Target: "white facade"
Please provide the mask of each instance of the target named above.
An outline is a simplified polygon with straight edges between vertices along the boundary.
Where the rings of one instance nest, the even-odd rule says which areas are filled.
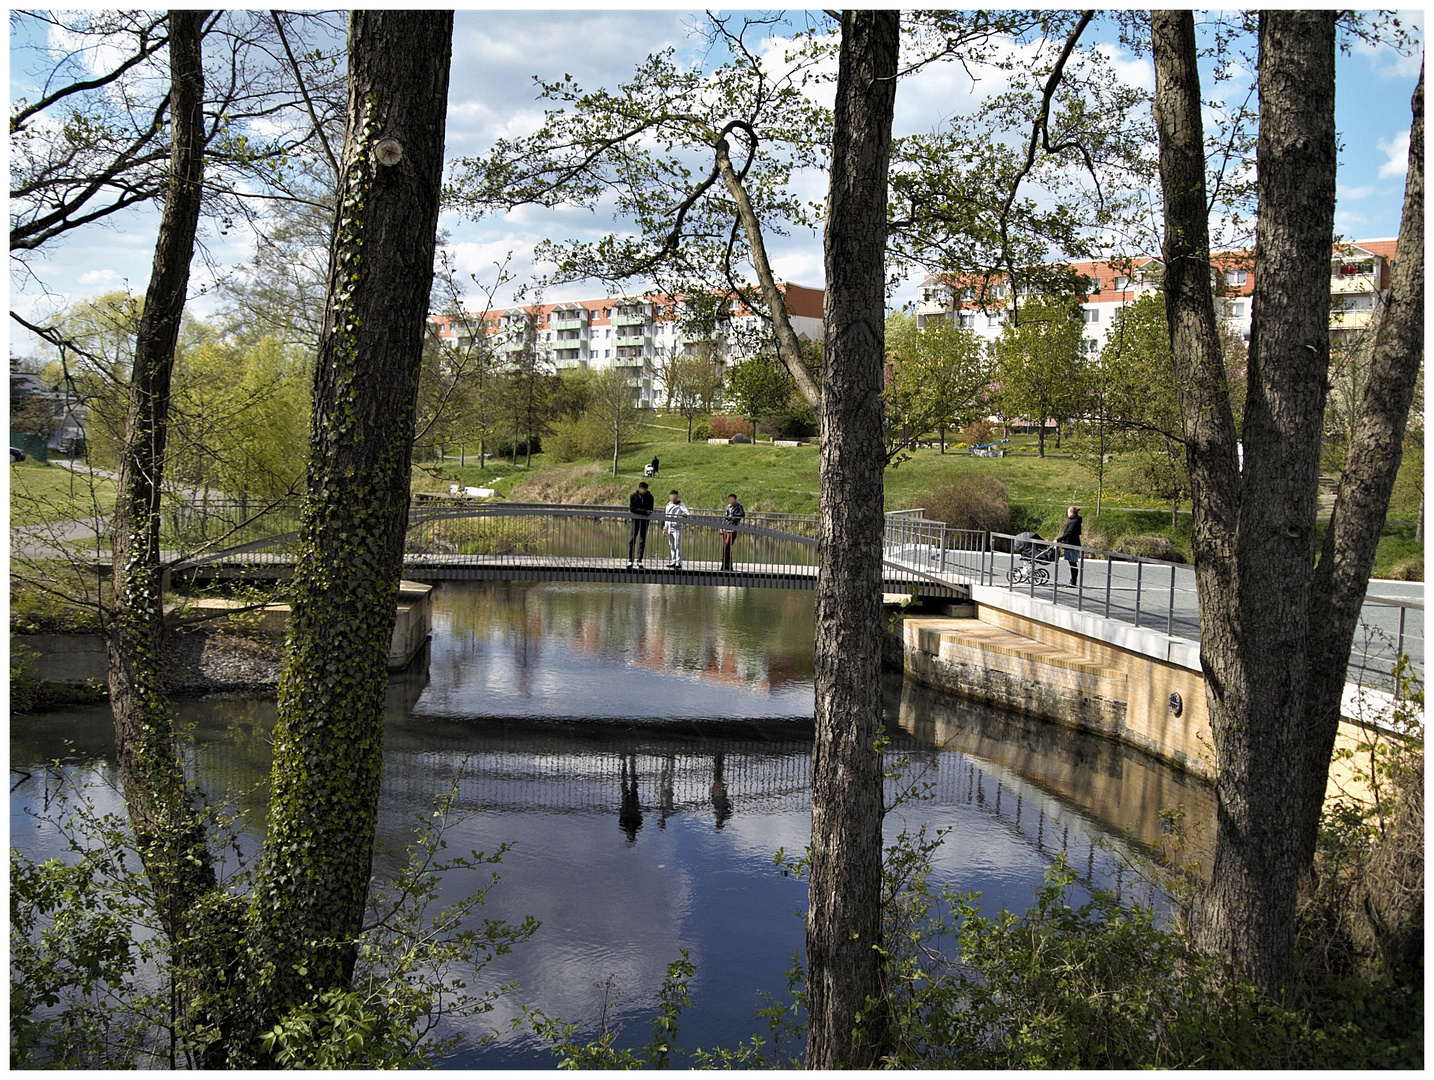
[[[684,334],[680,327],[682,302],[660,301],[653,298],[613,297],[509,309],[484,320],[485,332],[498,339],[498,355],[515,355],[530,346],[557,371],[579,367],[626,370],[638,404],[648,408],[661,397],[660,370],[664,361],[674,355],[690,354],[710,343],[704,338]],[[730,316],[725,332],[720,332],[715,351],[717,361],[736,365],[754,353],[769,335],[761,319],[739,309]],[[823,335],[820,291],[788,284],[783,287],[788,299],[788,315],[799,338],[819,341]],[[463,333],[456,319],[440,315],[432,320],[441,341],[456,342]]]

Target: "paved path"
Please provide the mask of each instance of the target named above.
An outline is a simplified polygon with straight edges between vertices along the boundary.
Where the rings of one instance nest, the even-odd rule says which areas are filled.
[[[1069,585],[1069,565],[1064,561],[1035,564],[1046,571],[1049,579],[1039,587],[1022,571],[1014,584],[1009,578],[1024,562],[1006,553],[946,551],[944,568],[935,549],[912,547],[888,550],[888,557],[933,572],[963,577],[980,584],[1004,588],[1048,602],[1195,641],[1200,639],[1199,613],[1193,566],[1085,559],[1075,588]],[[1424,583],[1371,580],[1351,655],[1351,681],[1363,677],[1366,684],[1392,690],[1391,670],[1400,650],[1408,654],[1421,680],[1424,674]]]

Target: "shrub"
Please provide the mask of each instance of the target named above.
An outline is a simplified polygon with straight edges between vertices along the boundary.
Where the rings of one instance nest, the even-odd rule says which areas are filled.
[[[694,423],[692,434],[692,441],[703,442],[714,437],[711,424],[706,420],[699,420]]]
[[[709,421],[710,438],[730,438],[737,433],[744,433],[750,430],[750,425],[740,418],[723,414],[714,414]]]
[[[997,426],[986,420],[976,420],[961,430],[960,441],[968,445],[982,445],[992,442],[997,430]]]
[[[1186,561],[1183,555],[1168,537],[1147,535],[1126,535],[1118,538],[1109,550],[1142,558],[1153,559],[1184,564]]]
[[[817,432],[816,425],[805,415],[793,415],[780,418],[776,424],[776,437],[786,439],[805,439],[814,436]]]
[[[1011,532],[1011,510],[1006,485],[994,477],[978,474],[956,477],[946,484],[933,490],[925,502],[926,515],[929,519],[946,522],[952,528],[1003,532]]]
[[[555,461],[566,463],[582,459],[591,459],[611,452],[611,442],[588,417],[560,420],[553,424],[547,437],[547,451]]]

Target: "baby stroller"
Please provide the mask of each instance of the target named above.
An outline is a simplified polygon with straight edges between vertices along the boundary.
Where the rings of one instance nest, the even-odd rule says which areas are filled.
[[[1012,547],[1012,553],[1021,560],[1007,572],[1008,582],[1014,584],[1034,583],[1037,587],[1046,584],[1050,579],[1049,571],[1037,563],[1050,563],[1056,559],[1055,545],[1044,541],[1036,532],[1023,532],[1015,537]]]
[[[658,471],[659,467],[659,459],[655,456],[650,463],[644,466],[644,477],[655,477],[659,475]]]

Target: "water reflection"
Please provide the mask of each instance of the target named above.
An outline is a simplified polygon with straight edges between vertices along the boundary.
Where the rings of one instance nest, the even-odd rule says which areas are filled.
[[[811,593],[707,587],[654,585],[611,587],[549,583],[495,583],[485,588],[448,584],[436,592],[430,690],[418,705],[420,713],[433,716],[523,714],[536,709],[550,716],[665,717],[808,715],[811,711],[813,609]]]
[[[483,917],[542,920],[538,937],[484,972],[483,981],[513,981],[519,986],[484,1023],[503,1037],[456,1062],[476,1067],[549,1067],[552,1058],[522,1030],[508,1025],[529,1004],[594,1030],[610,979],[621,995],[608,1020],[623,1027],[620,1045],[640,1045],[667,964],[687,948],[698,970],[681,1033],[684,1046],[731,1044],[761,1029],[758,993],[785,994],[785,971],[804,941],[805,883],[782,875],[772,860],[777,849],[799,854],[809,841],[812,721],[810,671],[811,595],[738,590],[472,585],[439,589],[431,670],[395,679],[390,692],[375,872],[392,870],[417,821],[432,814],[432,796],[452,788],[466,817],[448,836],[449,849],[488,851],[512,842]],[[884,684],[892,763],[904,758],[903,778],[887,785],[887,806],[905,785],[920,785],[924,799],[902,802],[886,818],[887,837],[925,823],[951,830],[936,857],[934,885],[980,891],[985,912],[1028,906],[1046,865],[1062,852],[1085,884],[1132,890],[1124,852],[1159,840],[1161,807],[1184,803],[1193,821],[1211,818],[1210,797],[1198,783],[1097,738],[953,701],[892,677]],[[190,764],[200,788],[235,805],[245,829],[240,842],[251,852],[264,833],[273,702],[190,702],[179,710],[195,741]],[[12,842],[32,854],[57,850],[48,833],[26,827],[18,809],[53,799],[54,779],[42,762],[66,753],[56,734],[73,740],[66,769],[103,790],[113,749],[108,713],[100,708],[12,722]],[[442,885],[442,900],[458,899],[478,883],[453,877]]]

